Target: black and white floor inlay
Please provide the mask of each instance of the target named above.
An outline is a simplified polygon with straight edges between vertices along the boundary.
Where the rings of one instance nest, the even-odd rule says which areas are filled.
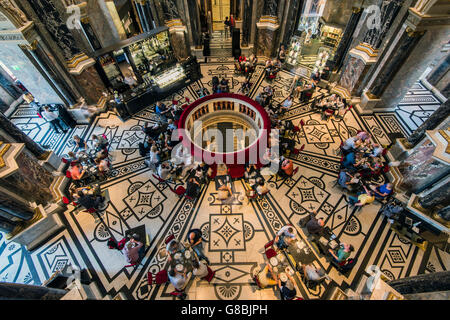
[[[110,200],[101,220],[70,207],[60,216],[67,228],[32,252],[17,244],[5,240],[4,235],[0,234],[0,281],[41,284],[55,272],[69,263],[88,269],[96,280],[102,294],[114,296],[121,291],[128,299],[175,299],[169,293],[174,290],[171,284],[148,286],[147,275],[149,271],[154,274],[166,267],[167,261],[161,253],[165,246],[164,239],[171,234],[184,241],[190,228],[199,228],[203,231],[205,252],[211,261],[211,268],[217,272],[211,283],[191,278],[186,288],[188,299],[279,299],[279,294],[273,287],[259,291],[251,279],[252,271],[261,268],[265,262],[263,253],[264,245],[274,238],[277,231],[286,224],[297,226],[300,219],[316,209],[328,226],[344,242],[353,244],[358,263],[348,276],[340,275],[318,252],[314,264],[323,267],[332,279],[311,290],[296,276],[297,293],[305,299],[325,298],[333,287],[354,288],[369,265],[376,264],[388,278],[392,279],[424,273],[448,270],[450,266],[450,255],[429,245],[424,251],[398,237],[390,228],[386,220],[378,214],[379,204],[370,204],[357,213],[347,206],[346,196],[335,185],[340,161],[336,151],[342,142],[362,129],[370,131],[375,140],[382,144],[390,144],[395,134],[406,135],[412,128],[389,113],[361,116],[352,109],[343,119],[325,121],[306,104],[295,101],[293,108],[285,115],[302,129],[290,138],[296,141],[296,147],[306,146],[300,154],[290,156],[299,171],[291,178],[285,180],[277,176],[266,177],[271,191],[266,197],[248,202],[243,196],[247,187],[242,180],[234,181],[234,202],[224,204],[216,199],[217,191],[214,181],[205,185],[199,198],[193,201],[176,196],[167,185],[156,180],[146,166],[137,149],[143,138],[141,127],[147,122],[153,123],[158,120],[150,106],[124,123],[111,111],[99,115],[90,125],[78,126],[65,135],[58,136],[48,129],[48,125],[24,106],[14,113],[11,119],[38,142],[50,145],[62,156],[72,149],[71,137],[75,134],[85,137],[89,143],[92,133],[105,134],[110,139],[114,173],[100,187],[108,192]],[[233,61],[226,58],[219,58],[200,66],[204,77],[167,100],[198,99],[197,90],[203,86],[211,90],[212,76],[229,79],[233,93],[241,87],[244,77],[234,73]],[[125,259],[119,251],[107,249],[106,241],[112,236],[120,240],[127,230],[144,225],[150,241],[141,268],[125,268]],[[282,102],[289,93],[293,74],[282,70],[273,82],[275,101]],[[252,87],[249,96],[253,98],[267,85],[262,66],[258,66],[251,79]],[[325,89],[318,89],[315,96],[328,94]],[[298,236],[306,240],[303,230],[297,227]],[[397,113],[408,109],[400,105]],[[434,106],[430,99],[428,106]],[[420,91],[422,87],[412,88]]]

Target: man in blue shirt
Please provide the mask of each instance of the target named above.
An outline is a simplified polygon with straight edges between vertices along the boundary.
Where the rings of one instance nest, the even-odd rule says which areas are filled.
[[[390,183],[386,183],[382,185],[380,183],[377,187],[377,185],[371,185],[370,187],[373,191],[376,198],[383,199],[384,199],[390,195],[393,191],[393,185]]]
[[[165,119],[167,117],[164,115],[170,111],[170,109],[167,109],[166,106],[162,103],[158,101],[156,104],[155,109],[156,113]]]

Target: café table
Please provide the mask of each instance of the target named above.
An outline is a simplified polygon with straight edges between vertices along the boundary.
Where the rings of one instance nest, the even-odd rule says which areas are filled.
[[[195,253],[193,251],[190,247],[185,247],[185,246],[181,244],[183,248],[171,254],[171,260],[170,265],[178,271],[181,272],[185,271],[190,273],[193,269],[193,263],[196,259]],[[178,269],[177,265],[182,265],[184,269]]]
[[[319,238],[315,240],[315,242],[318,246],[322,254],[329,255],[328,250],[331,249],[333,250],[338,247],[340,242],[339,240],[333,232],[327,227],[325,228],[324,228]]]
[[[296,265],[306,265],[312,263],[316,260],[316,256],[314,254],[312,250],[304,240],[299,239],[289,244],[289,245],[286,251],[285,251],[287,255],[292,257],[292,259],[295,263],[296,267],[298,266]]]
[[[273,272],[277,275],[281,275],[284,273],[288,273],[292,276],[294,276],[295,272],[295,267],[291,266],[288,259],[285,255],[280,252],[275,256],[269,259],[269,264],[271,265]]]

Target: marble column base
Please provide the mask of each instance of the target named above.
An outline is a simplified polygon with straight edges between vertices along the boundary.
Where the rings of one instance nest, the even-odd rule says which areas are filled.
[[[364,111],[360,113],[366,114],[371,113],[372,113],[374,109],[381,101],[381,99],[371,97],[366,93],[368,92],[364,92],[361,96],[361,101],[359,105],[360,109]]]
[[[201,48],[196,48],[195,46],[191,46],[191,52],[193,56],[197,58],[198,61],[202,61],[200,60],[204,59],[203,50],[203,46],[199,47]]]
[[[83,96],[88,104],[88,105],[92,104],[96,104],[101,96],[102,96],[104,91],[106,91],[106,88],[103,83],[94,66],[92,65],[87,68],[83,70],[80,74],[74,75],[80,85],[84,89],[84,94]]]
[[[427,222],[440,231],[450,235],[450,222],[446,221],[441,218],[431,210],[428,210],[422,207],[419,202],[419,196],[416,194],[412,194],[408,202],[407,209],[414,214],[419,218]]]
[[[190,47],[187,40],[187,30],[186,26],[182,25],[180,21],[175,21],[174,24],[169,26],[170,40],[174,53],[175,57],[179,60],[184,60],[189,56],[190,52]]]
[[[61,163],[61,157],[52,151],[48,154],[48,155],[46,159],[42,160],[39,160],[38,163],[51,173],[59,168],[59,167]]]
[[[13,113],[16,109],[24,100],[22,95],[10,105],[10,106],[4,113],[5,116],[8,117]]]
[[[424,78],[422,79],[421,80],[422,84],[429,90],[443,103],[444,103],[448,100],[447,99],[443,94],[442,96],[441,92],[437,89]]]
[[[7,239],[25,246],[30,251],[34,249],[46,239],[63,228],[65,228],[55,211],[60,208],[55,205],[47,206],[47,211],[41,204],[35,208],[36,213],[34,217],[24,225],[22,229],[14,234],[6,234]]]
[[[252,45],[250,45],[246,47],[241,47],[241,51],[242,55],[246,56],[247,57],[248,57],[253,54],[254,54],[254,46]]]

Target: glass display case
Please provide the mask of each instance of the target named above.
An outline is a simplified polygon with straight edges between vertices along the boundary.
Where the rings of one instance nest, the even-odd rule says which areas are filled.
[[[295,66],[298,64],[298,59],[299,59],[302,47],[302,42],[300,37],[294,36],[293,36],[289,45],[287,54],[286,59],[286,63]]]
[[[342,34],[342,29],[329,26],[325,25],[322,29],[322,37],[323,43],[324,45],[332,48],[332,49],[336,49],[340,41]]]
[[[166,97],[176,92],[190,83],[198,80],[201,76],[200,68],[196,59],[192,57],[178,62],[173,53],[167,27],[159,27],[150,31],[120,42],[109,47],[97,51],[93,54],[97,61],[96,66],[100,76],[107,87],[115,92],[120,102],[116,109],[122,119],[126,119],[153,103]]]
[[[115,60],[112,55],[108,53],[98,58],[98,60],[104,71],[107,78],[113,87],[118,85],[118,83],[120,79],[121,73],[119,68]]]
[[[184,70],[180,65],[176,65],[176,66],[154,77],[154,83],[160,88],[164,88],[171,85],[173,83],[181,80],[185,78],[186,76]]]

